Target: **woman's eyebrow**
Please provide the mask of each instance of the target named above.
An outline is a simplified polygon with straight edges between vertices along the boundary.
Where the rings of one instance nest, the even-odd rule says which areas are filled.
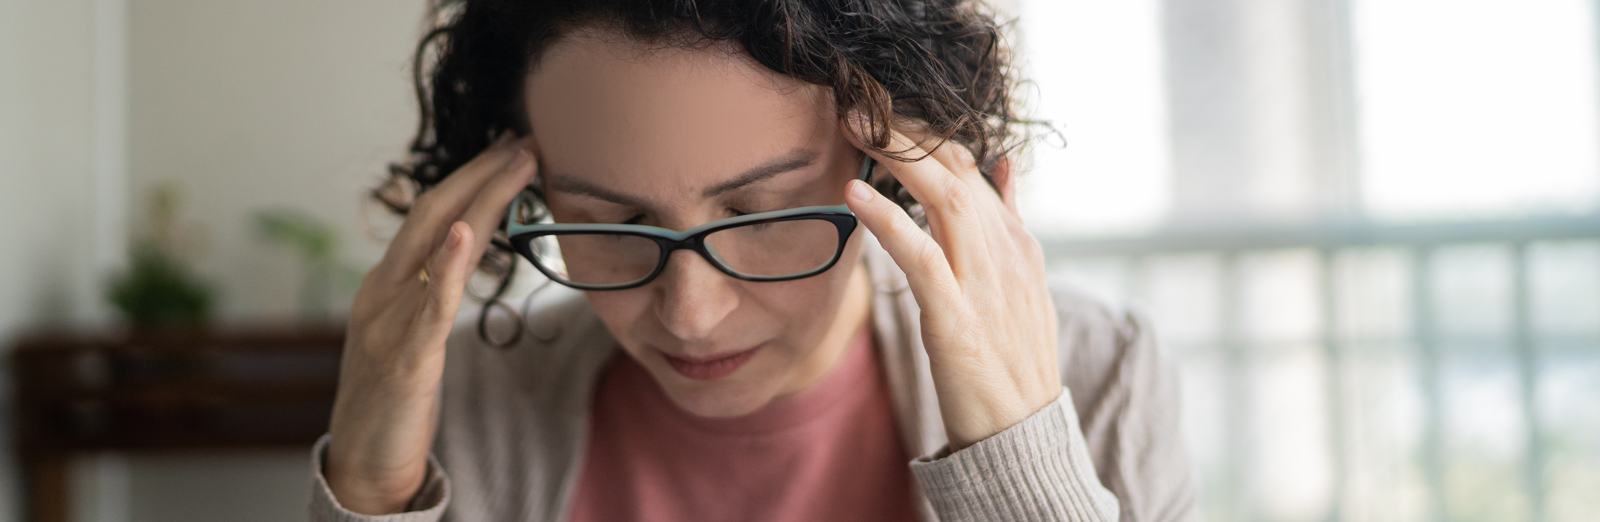
[[[770,160],[763,164],[748,170],[731,180],[703,189],[702,197],[712,197],[752,184],[767,180],[778,175],[798,170],[812,165],[819,155],[815,150],[796,149],[783,156]]]
[[[763,164],[745,171],[735,178],[702,190],[703,197],[712,197],[786,173],[798,170],[812,165],[819,155],[816,151],[796,149],[783,156],[770,160]],[[575,177],[557,174],[547,175],[552,190],[590,197],[622,205],[640,208],[651,208],[651,202],[645,199],[620,193]]]
[[[644,199],[615,192],[601,186],[587,182],[577,178],[553,173],[549,178],[552,190],[585,196],[635,208],[651,208],[650,202]]]

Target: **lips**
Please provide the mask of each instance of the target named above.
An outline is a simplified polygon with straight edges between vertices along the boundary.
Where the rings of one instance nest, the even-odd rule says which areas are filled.
[[[676,356],[662,352],[669,364],[680,374],[691,379],[708,381],[722,378],[732,374],[749,361],[760,346],[729,354],[716,356],[711,358],[695,359]]]

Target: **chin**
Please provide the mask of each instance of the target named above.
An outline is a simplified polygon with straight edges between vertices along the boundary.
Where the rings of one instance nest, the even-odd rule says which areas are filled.
[[[670,368],[653,368],[652,375],[671,401],[681,409],[700,417],[732,417],[745,415],[757,411],[771,402],[777,390],[769,390],[753,383],[760,382],[772,382],[772,379],[751,379],[738,375],[715,381],[692,381],[677,374]]]

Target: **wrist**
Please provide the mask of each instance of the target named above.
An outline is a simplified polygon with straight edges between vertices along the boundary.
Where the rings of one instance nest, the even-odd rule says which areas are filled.
[[[936,390],[951,452],[960,450],[993,436],[1018,424],[1037,413],[1058,399],[1062,392],[1059,376],[1052,373],[1033,379],[1023,379],[1015,375],[987,377],[969,374],[961,378],[936,379]]]
[[[426,473],[426,460],[420,467],[406,466],[384,472],[363,471],[362,467],[343,455],[335,453],[334,446],[330,440],[327,457],[324,461],[323,475],[334,498],[339,505],[350,511],[365,515],[383,515],[403,512],[422,486]]]

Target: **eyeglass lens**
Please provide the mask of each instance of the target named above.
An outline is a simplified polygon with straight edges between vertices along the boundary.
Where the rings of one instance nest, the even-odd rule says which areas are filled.
[[[737,273],[757,277],[782,277],[802,274],[822,267],[834,258],[839,248],[839,231],[834,223],[821,219],[799,219],[747,225],[720,230],[705,236],[705,245],[715,262]],[[664,254],[656,242],[645,237],[620,234],[589,233],[545,236],[534,239],[529,249],[544,268],[573,283],[601,286],[623,285],[637,282],[649,276]]]

